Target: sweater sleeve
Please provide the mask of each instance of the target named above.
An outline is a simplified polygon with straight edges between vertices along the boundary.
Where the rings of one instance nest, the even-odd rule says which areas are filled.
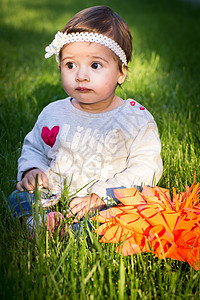
[[[126,168],[121,172],[115,174],[113,178],[109,178],[106,182],[98,181],[94,183],[90,192],[94,193],[103,199],[106,204],[109,204],[110,199],[114,197],[113,190],[117,188],[128,188],[130,187],[148,185],[153,186],[158,182],[161,177],[163,168],[161,156],[161,145],[157,128],[155,121],[150,121],[140,129],[136,137],[132,142],[129,151]]]
[[[18,171],[17,180],[20,181],[24,172],[32,168],[37,168],[44,172],[48,169],[50,164],[50,160],[47,156],[44,150],[44,148],[41,139],[41,135],[39,123],[39,118],[31,132],[28,133],[25,138],[24,141],[20,158],[18,160]]]

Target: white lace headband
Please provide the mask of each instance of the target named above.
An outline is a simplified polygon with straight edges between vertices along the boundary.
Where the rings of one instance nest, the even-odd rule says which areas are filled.
[[[55,54],[57,63],[59,63],[59,54],[62,47],[66,44],[76,42],[94,42],[105,46],[112,50],[120,59],[127,67],[127,60],[126,55],[123,49],[113,40],[104,35],[96,33],[90,32],[80,32],[68,34],[58,31],[54,38],[53,42],[46,47],[45,50],[46,51],[45,58],[48,58]]]

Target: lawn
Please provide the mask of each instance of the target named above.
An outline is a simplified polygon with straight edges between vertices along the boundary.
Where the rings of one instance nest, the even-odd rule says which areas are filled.
[[[16,186],[17,162],[25,135],[31,130],[42,108],[50,102],[66,97],[61,84],[60,75],[54,58],[44,60],[44,48],[51,42],[53,37],[78,10],[95,5],[109,5],[125,19],[131,29],[133,37],[133,59],[130,65],[127,80],[116,93],[124,99],[134,98],[148,109],[153,115],[158,125],[162,146],[162,154],[164,169],[159,185],[166,188],[174,187],[182,192],[186,185],[192,185],[195,171],[200,182],[200,116],[200,6],[191,1],[171,0],[101,0],[72,0],[0,0],[0,81],[0,202],[0,299],[170,299],[200,299],[200,272],[194,271],[188,264],[168,259],[162,260],[155,258],[153,254],[145,254],[126,257],[115,253],[116,245],[99,244],[97,236],[92,234],[90,243],[87,243],[86,236],[78,238],[71,233],[68,239],[61,240],[58,236],[51,240],[43,228],[35,242],[29,240],[29,234],[25,227],[11,217],[6,205],[6,199]]]

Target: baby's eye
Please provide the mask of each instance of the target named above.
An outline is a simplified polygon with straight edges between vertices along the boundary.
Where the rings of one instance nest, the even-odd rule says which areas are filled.
[[[99,63],[97,62],[93,62],[95,63],[92,63],[91,67],[94,69],[98,69],[102,67],[103,66]]]
[[[75,64],[71,62],[67,62],[66,65],[68,68],[69,69],[73,69],[75,66]]]

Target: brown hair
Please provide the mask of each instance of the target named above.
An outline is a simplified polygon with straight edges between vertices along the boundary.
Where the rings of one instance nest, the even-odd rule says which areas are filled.
[[[123,19],[108,6],[95,6],[82,10],[73,16],[70,21],[66,24],[62,31],[63,33],[82,32],[92,32],[106,35],[116,41],[125,52],[127,59],[127,64],[131,60],[132,56],[132,37],[128,26]],[[118,57],[120,71],[122,67],[122,63]],[[60,54],[61,57],[61,51]]]

